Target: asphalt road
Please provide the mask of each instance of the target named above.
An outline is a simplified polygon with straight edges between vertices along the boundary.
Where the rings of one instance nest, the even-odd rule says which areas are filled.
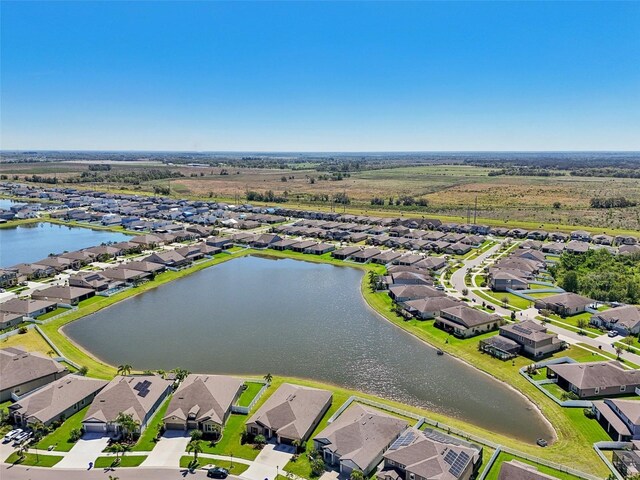
[[[200,470],[190,473],[186,469],[168,468],[146,468],[142,467],[130,468],[122,468],[114,470],[94,469],[90,471],[78,469],[58,469],[15,466],[3,464],[0,467],[0,479],[5,480],[88,480],[96,479],[101,480],[109,480],[109,476],[122,480],[160,480],[203,479],[207,478],[205,470]],[[228,480],[240,480],[240,477],[228,476]]]

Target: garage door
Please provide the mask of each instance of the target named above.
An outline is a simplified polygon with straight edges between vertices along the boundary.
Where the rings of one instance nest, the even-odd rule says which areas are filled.
[[[167,430],[183,430],[185,429],[184,424],[178,423],[166,423],[165,425]]]
[[[104,424],[84,424],[84,431],[88,433],[102,433],[106,431],[106,425]]]

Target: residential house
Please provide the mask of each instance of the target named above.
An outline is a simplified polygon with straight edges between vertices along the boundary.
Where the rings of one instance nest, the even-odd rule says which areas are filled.
[[[593,402],[593,411],[597,419],[614,441],[623,442],[640,439],[640,403],[634,400],[630,400],[606,398],[602,401],[597,401]]]
[[[12,287],[18,284],[18,274],[16,270],[2,269],[0,267],[0,288],[7,288]]]
[[[104,276],[101,272],[93,271],[81,271],[76,274],[70,275],[68,281],[70,287],[76,287],[92,289],[97,292],[101,292],[122,285],[122,283],[113,281]]]
[[[50,311],[55,310],[58,302],[46,300],[26,299],[13,298],[0,304],[0,312],[5,313],[11,313],[20,314],[25,317],[36,318]]]
[[[320,255],[331,252],[331,251],[335,250],[335,245],[327,243],[319,243],[305,249],[303,253],[311,254]]]
[[[482,447],[459,439],[447,434],[428,429],[423,431],[415,428],[407,428],[383,455],[384,462],[382,468],[376,474],[378,480],[470,480],[475,477],[482,463]]]
[[[70,373],[62,364],[46,356],[36,352],[28,352],[18,347],[0,348],[0,403],[12,399],[12,394],[21,396],[58,379]]]
[[[391,250],[385,250],[370,260],[374,263],[386,265],[385,264],[391,263],[402,255],[402,253]]]
[[[595,326],[617,331],[620,334],[624,336],[630,335],[638,335],[640,332],[640,308],[633,305],[625,305],[593,314],[590,320],[590,324]]]
[[[21,398],[15,403],[9,406],[9,412],[16,424],[24,427],[40,422],[47,426],[55,422],[64,420],[89,405],[99,391],[107,385],[107,381],[95,379],[77,375],[67,375]]]
[[[406,421],[374,408],[362,404],[354,403],[341,413],[339,417],[332,422],[314,438],[314,450],[321,450],[326,463],[332,466],[338,466],[340,472],[344,475],[348,475],[355,470],[360,470],[366,478],[381,461],[384,453],[408,426]]]
[[[527,279],[514,273],[499,270],[489,275],[489,286],[491,290],[504,292],[510,290],[524,290],[528,288],[529,283]]]
[[[266,233],[258,236],[256,240],[250,245],[255,248],[269,248],[273,244],[282,240],[283,239],[279,235]]]
[[[243,381],[235,377],[219,375],[208,375],[190,374],[182,382],[171,398],[163,420],[166,430],[189,430],[196,429],[206,433],[211,433],[224,426],[231,411],[231,406],[240,395]]]
[[[389,294],[391,298],[397,302],[405,302],[418,299],[433,297],[442,297],[447,295],[444,292],[427,285],[391,285],[389,288]]]
[[[53,286],[40,290],[36,290],[31,294],[31,298],[37,300],[46,300],[55,302],[59,304],[68,305],[77,305],[82,301],[94,296],[96,291],[92,288],[87,288],[71,286]]]
[[[360,247],[353,246],[349,246],[336,250],[334,250],[331,254],[332,257],[340,260],[344,260],[348,259],[352,255],[361,251]]]
[[[507,462],[503,462],[500,466],[500,470],[498,474],[498,480],[559,480],[558,478],[541,472],[534,466],[529,464],[523,463],[513,459]]]
[[[457,337],[466,338],[490,331],[496,329],[505,322],[498,314],[489,314],[481,310],[465,305],[460,305],[441,310],[440,314],[435,320],[435,326],[444,330],[452,334]]]
[[[143,260],[145,261],[155,263],[163,265],[167,268],[181,268],[186,266],[193,262],[187,258],[186,258],[175,250],[168,250],[161,252],[155,252],[150,255]]]
[[[291,444],[296,440],[303,442],[307,440],[322,418],[332,403],[332,395],[331,391],[283,383],[246,422],[246,430],[252,435],[264,435],[267,439],[275,437],[277,443]]]
[[[607,396],[622,395],[633,393],[640,384],[640,370],[626,370],[618,361],[608,361],[604,362],[572,363],[566,363],[547,366],[547,378],[556,379],[557,385],[567,391],[574,392],[580,399]]]
[[[540,298],[535,301],[535,308],[540,310],[547,309],[561,316],[569,316],[578,314],[584,312],[588,306],[594,302],[593,300],[571,292],[567,292]]]
[[[16,313],[4,312],[0,312],[0,331],[12,327],[14,327],[24,321],[24,315]]]
[[[98,433],[119,435],[122,427],[116,422],[119,414],[124,413],[132,416],[133,420],[139,423],[139,432],[143,431],[152,416],[171,390],[173,382],[156,375],[117,376],[96,395],[82,422],[84,431],[90,433]]]
[[[566,344],[559,339],[557,334],[547,332],[547,328],[531,320],[526,320],[521,322],[505,324],[499,327],[499,335],[510,339],[522,346],[521,351],[525,354],[533,358],[538,358],[552,354],[565,348]]]
[[[439,314],[441,310],[460,305],[462,304],[462,302],[452,297],[446,296],[438,296],[434,297],[427,297],[408,301],[403,303],[404,308],[411,314],[420,319],[425,320],[434,318]]]
[[[351,260],[360,263],[366,263],[370,261],[381,253],[380,249],[374,248],[367,248],[355,253],[351,256]]]

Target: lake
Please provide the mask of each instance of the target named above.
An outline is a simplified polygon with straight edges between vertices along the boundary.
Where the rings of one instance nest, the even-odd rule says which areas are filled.
[[[382,318],[367,306],[360,292],[362,270],[286,259],[276,260],[259,257],[243,257],[209,268],[144,293],[67,325],[64,330],[68,336],[100,358],[114,365],[128,363],[138,370],[183,368],[200,373],[262,374],[267,373],[317,379],[448,414],[494,431],[530,441],[551,435],[548,426],[528,401],[501,383],[447,355],[438,356],[435,350]]]
[[[7,267],[22,263],[30,263],[43,259],[51,253],[59,254],[65,251],[72,251],[102,244],[108,242],[120,242],[132,238],[128,235],[109,231],[93,230],[88,228],[72,227],[44,222],[27,224],[12,228],[0,229],[0,267]]]

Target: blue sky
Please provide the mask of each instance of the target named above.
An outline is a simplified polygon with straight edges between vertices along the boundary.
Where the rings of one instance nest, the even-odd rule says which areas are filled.
[[[1,2],[0,124],[2,149],[264,150],[273,151],[593,150],[640,150],[640,2],[564,2],[324,3],[108,2]]]

